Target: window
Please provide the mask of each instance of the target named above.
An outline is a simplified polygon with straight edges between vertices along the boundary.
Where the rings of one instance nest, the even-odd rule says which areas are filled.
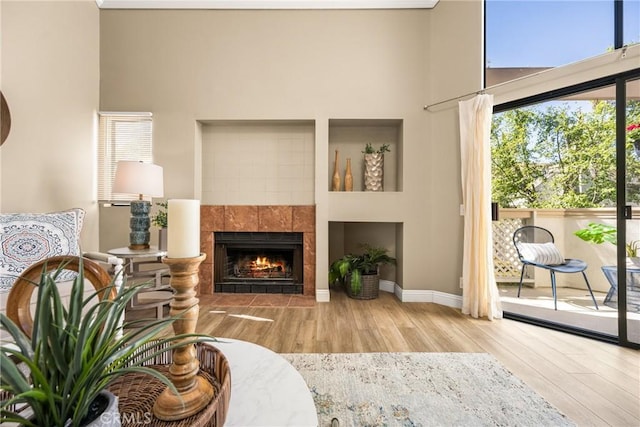
[[[98,173],[98,200],[105,201],[128,200],[126,195],[112,194],[112,188],[117,162],[123,160],[135,160],[147,163],[152,163],[152,113],[144,113],[104,112],[99,114]]]
[[[534,0],[485,0],[485,70],[485,86],[488,87],[547,69],[564,65],[600,55],[612,49],[640,42],[640,22],[639,4],[637,0],[602,0],[598,1],[586,0],[552,1]],[[624,32],[621,40],[616,41],[616,26]],[[621,15],[616,17],[616,8],[621,6]]]

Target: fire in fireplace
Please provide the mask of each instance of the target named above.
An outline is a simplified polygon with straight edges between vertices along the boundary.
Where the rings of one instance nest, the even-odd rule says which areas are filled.
[[[215,242],[214,253],[214,292],[253,293],[303,293],[303,238],[302,233],[277,232],[215,232],[214,237]]]

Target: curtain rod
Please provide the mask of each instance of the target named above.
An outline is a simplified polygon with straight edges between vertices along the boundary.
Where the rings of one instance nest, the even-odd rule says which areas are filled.
[[[476,91],[454,97],[441,101],[432,104],[426,105],[422,108],[425,110],[429,110],[432,107],[443,104],[453,101],[462,99],[468,97],[468,96],[484,94],[485,90],[491,88],[487,88],[485,89]]]
[[[468,96],[484,94],[486,92],[502,86],[506,84],[511,84],[518,81],[532,78],[533,77],[555,68],[553,67],[530,74],[522,76],[515,79],[502,82],[493,85],[477,91],[471,92],[441,101],[432,104],[426,105],[422,108],[427,111],[432,107],[468,97]],[[627,55],[627,46],[623,46],[620,50],[620,52],[616,59],[621,60],[625,59]],[[574,64],[587,62],[593,59],[592,57],[575,62]],[[609,54],[609,52],[601,55],[602,56]]]

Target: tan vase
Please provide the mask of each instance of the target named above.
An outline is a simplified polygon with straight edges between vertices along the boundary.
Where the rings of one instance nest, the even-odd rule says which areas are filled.
[[[351,167],[351,159],[347,157],[346,162],[346,168],[344,182],[344,190],[347,191],[353,191],[353,179]]]
[[[381,153],[373,153],[369,154],[365,154],[364,157],[365,169],[364,173],[365,191],[383,191],[383,177],[384,155]]]
[[[340,175],[339,173],[338,154],[338,150],[336,150],[335,153],[334,167],[334,171],[332,181],[332,191],[340,191],[341,181]]]

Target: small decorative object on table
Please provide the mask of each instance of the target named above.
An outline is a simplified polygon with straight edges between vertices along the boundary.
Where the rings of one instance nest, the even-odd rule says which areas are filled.
[[[365,191],[383,191],[384,158],[384,152],[390,152],[389,144],[383,144],[376,151],[373,147],[371,143],[367,143],[364,152],[364,157],[365,168],[364,172]]]
[[[162,251],[166,251],[168,246],[168,235],[167,231],[168,225],[168,215],[167,211],[168,207],[168,202],[157,202],[156,204],[158,207],[157,213],[151,218],[152,224],[159,228],[158,241],[158,249]]]
[[[175,292],[171,306],[171,316],[180,316],[180,321],[173,324],[175,335],[195,333],[199,312],[199,307],[195,289],[198,284],[198,268],[207,255],[199,253],[200,205],[199,200],[168,200],[168,213],[173,220],[169,230],[168,255],[162,261],[169,266],[171,276],[170,283]],[[186,342],[185,345],[174,348],[173,361],[169,369],[169,375],[174,387],[166,389],[157,399],[153,408],[154,415],[161,420],[168,421],[182,420],[196,414],[209,405],[215,393],[210,382],[198,375],[199,365],[194,345]]]
[[[166,348],[177,342],[187,345],[215,339],[202,335],[177,335],[158,342],[153,338],[178,318],[155,319],[142,328],[129,328],[120,321],[129,302],[140,288],[123,286],[117,290],[115,284],[118,277],[112,277],[95,262],[74,256],[59,256],[43,260],[26,269],[16,281],[9,294],[7,315],[0,313],[0,323],[10,333],[15,345],[4,342],[0,348],[0,385],[0,423],[9,422],[43,426],[85,426],[92,418],[107,421],[110,426],[119,425],[120,415],[96,412],[96,403],[112,382],[132,372],[142,373],[144,383],[152,376],[160,383],[175,389],[170,380],[159,371],[140,368],[144,360],[166,353]],[[71,284],[69,302],[65,306],[56,281],[63,269],[78,272]],[[85,278],[95,287],[97,297],[86,298],[84,292]],[[31,318],[31,296],[36,287],[38,294],[35,320]]]

